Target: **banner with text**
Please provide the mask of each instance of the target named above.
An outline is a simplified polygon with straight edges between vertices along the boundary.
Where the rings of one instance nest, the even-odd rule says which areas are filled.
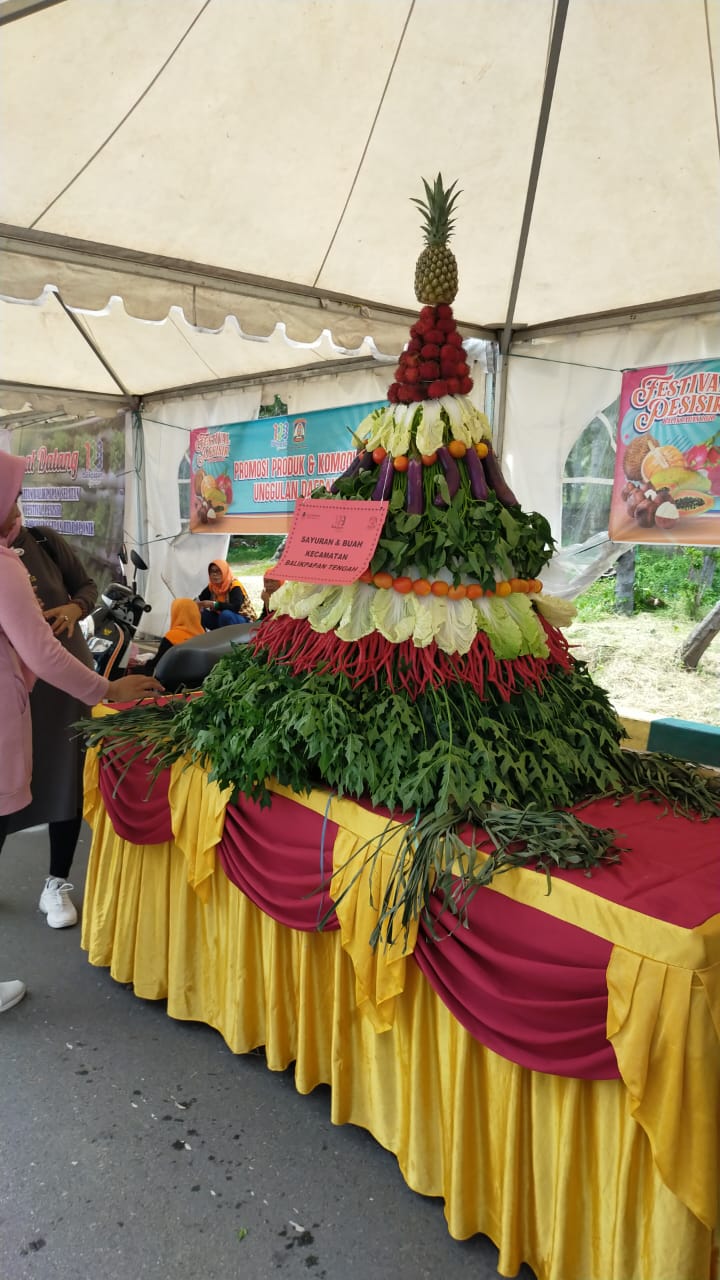
[[[618,425],[616,460],[608,534],[613,541],[701,546],[720,546],[720,358],[626,370],[623,375]]]
[[[117,552],[124,539],[125,455],[124,414],[108,419],[98,419],[54,425],[52,421],[11,427],[4,433],[11,453],[27,458],[21,501],[24,524],[29,527],[41,525],[49,527],[67,538],[82,560],[88,572],[101,588],[117,576]]]
[[[356,452],[352,435],[365,417],[384,402],[373,402],[294,415],[265,418],[213,428],[202,428],[191,431],[191,533],[282,533],[289,529],[295,504],[321,486],[327,486],[349,466]]]

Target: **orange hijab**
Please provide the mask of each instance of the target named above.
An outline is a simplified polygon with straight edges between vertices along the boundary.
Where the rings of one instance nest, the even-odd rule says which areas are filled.
[[[214,584],[210,578],[208,583],[211,594],[217,599],[220,600],[226,597],[229,593],[232,587],[236,585],[241,585],[237,579],[233,574],[228,562],[224,560],[215,560],[208,565],[208,574],[210,569],[214,567],[219,569],[223,576],[220,584]]]
[[[165,634],[165,638],[174,646],[192,637],[203,634],[199,608],[195,601],[189,598],[177,598],[172,603],[171,609],[170,628]]]

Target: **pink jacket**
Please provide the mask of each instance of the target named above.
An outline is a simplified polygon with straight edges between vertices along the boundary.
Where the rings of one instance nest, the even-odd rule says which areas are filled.
[[[109,682],[74,658],[56,639],[43,616],[26,572],[16,552],[0,544],[0,814],[12,813],[28,804],[31,799],[32,747],[29,693],[37,676],[59,687],[90,706],[107,697]]]

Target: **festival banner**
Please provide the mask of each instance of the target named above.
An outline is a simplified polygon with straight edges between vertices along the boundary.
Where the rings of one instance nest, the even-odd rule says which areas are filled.
[[[54,425],[52,421],[10,427],[3,433],[4,445],[12,453],[27,458],[21,500],[24,524],[29,527],[47,526],[65,536],[78,554],[89,574],[101,589],[117,575],[117,552],[124,539],[125,453],[124,414],[108,419],[97,419]]]
[[[383,403],[379,401],[294,415],[271,417],[192,431],[190,449],[191,471],[191,533],[283,533],[289,530],[295,503],[323,485],[328,487],[335,478],[346,470],[355,455],[354,433],[364,418]]]
[[[616,461],[609,524],[609,538],[615,542],[654,543],[697,546],[720,546],[720,358],[627,370],[623,375],[618,425]]]

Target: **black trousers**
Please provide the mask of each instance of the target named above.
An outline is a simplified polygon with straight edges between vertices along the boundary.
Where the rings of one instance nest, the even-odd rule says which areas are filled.
[[[71,819],[48,823],[50,846],[50,862],[49,875],[64,880],[69,875],[82,823],[82,815],[78,814]],[[0,815],[0,851],[4,843],[10,815]]]

